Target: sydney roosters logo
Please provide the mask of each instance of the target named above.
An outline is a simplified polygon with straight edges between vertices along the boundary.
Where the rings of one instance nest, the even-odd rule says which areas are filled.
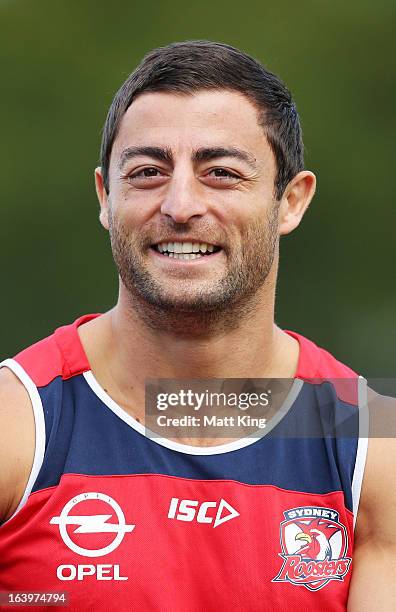
[[[296,585],[301,585],[312,591],[319,590],[331,581],[343,581],[350,567],[351,558],[345,556],[348,548],[348,538],[345,526],[339,520],[339,513],[332,509],[309,506],[291,509],[284,512],[285,521],[280,524],[280,540],[282,552],[278,554],[283,560],[283,564],[278,574],[271,582],[289,582]]]

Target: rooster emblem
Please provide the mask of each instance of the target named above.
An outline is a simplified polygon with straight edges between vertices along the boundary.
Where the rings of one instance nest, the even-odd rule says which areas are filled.
[[[282,551],[278,554],[283,560],[283,564],[278,574],[272,582],[290,582],[297,585],[302,585],[312,591],[320,589],[331,581],[342,581],[349,570],[351,559],[346,556],[348,547],[347,529],[339,520],[339,513],[333,509],[309,506],[292,509],[284,512],[285,520],[281,524],[280,538]]]
[[[295,540],[301,543],[301,547],[296,552],[301,555],[303,559],[312,559],[319,560],[332,559],[332,548],[329,541],[336,531],[339,531],[339,527],[324,522],[319,519],[313,519],[310,523],[306,524],[302,522],[298,522],[294,523],[302,530],[295,534]]]

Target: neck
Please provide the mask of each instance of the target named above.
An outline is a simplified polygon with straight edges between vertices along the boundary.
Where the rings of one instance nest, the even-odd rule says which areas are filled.
[[[121,362],[128,365],[126,369],[152,378],[217,378],[258,376],[268,369],[274,352],[276,333],[276,328],[262,319],[258,321],[251,320],[235,328],[216,334],[198,334],[192,321],[185,322],[183,335],[167,329],[156,331],[143,325],[118,305],[109,315],[109,323],[115,351],[116,346]]]
[[[256,298],[256,304],[251,304],[247,316],[239,320],[239,324],[225,330],[223,325],[210,329],[202,330],[181,316],[181,329],[169,329],[165,326],[155,329],[142,318],[137,310],[132,310],[125,291],[121,291],[118,303],[111,311],[81,327],[79,332],[93,370],[104,379],[109,372],[120,388],[129,388],[131,379],[139,386],[144,388],[144,378],[291,378],[295,374],[298,358],[298,342],[274,325],[274,293],[267,285]]]

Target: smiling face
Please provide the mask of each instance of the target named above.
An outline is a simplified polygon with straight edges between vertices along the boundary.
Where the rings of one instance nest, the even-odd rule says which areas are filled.
[[[97,173],[97,188],[101,205],[101,222],[110,232],[113,254],[123,286],[131,297],[160,311],[162,316],[216,312],[240,315],[238,308],[246,305],[263,285],[276,263],[279,202],[274,201],[275,160],[258,120],[256,107],[240,93],[223,90],[212,90],[186,95],[158,92],[140,94],[123,117],[112,151],[110,163],[110,193],[105,195],[100,172]]]

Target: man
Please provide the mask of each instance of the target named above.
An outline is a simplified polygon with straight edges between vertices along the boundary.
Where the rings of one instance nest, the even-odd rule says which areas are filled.
[[[295,605],[307,610],[392,610],[395,602],[394,571],[395,530],[393,517],[395,452],[392,440],[370,440],[367,462],[367,440],[357,435],[313,436],[310,423],[324,427],[324,413],[362,425],[366,401],[365,380],[301,335],[281,330],[274,322],[275,288],[279,257],[279,238],[297,228],[315,192],[315,175],[304,169],[301,130],[294,102],[282,82],[250,57],[228,45],[193,40],[152,51],[116,93],[103,132],[101,167],[95,171],[101,223],[108,231],[120,280],[117,306],[101,316],[86,316],[2,364],[0,394],[2,415],[0,556],[2,564],[1,591],[67,591],[72,610],[142,609],[147,610],[287,610]],[[271,426],[273,435],[227,440],[191,436],[150,438],[144,428],[145,379],[253,379],[292,379],[292,385]],[[370,404],[389,410],[394,401],[370,394]]]

